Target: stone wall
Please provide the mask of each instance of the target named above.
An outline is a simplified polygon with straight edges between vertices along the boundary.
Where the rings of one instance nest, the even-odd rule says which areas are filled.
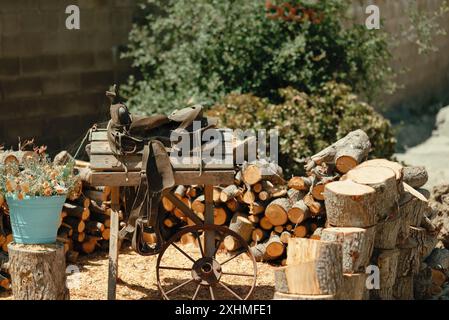
[[[107,101],[104,94],[110,84],[124,80],[129,70],[129,64],[117,58],[115,52],[118,47],[125,44],[132,24],[132,15],[135,8],[135,0],[0,0],[0,143],[17,144],[17,138],[37,137],[39,142],[46,143],[52,149],[63,148],[79,138],[92,123],[106,119],[107,115]],[[71,4],[79,5],[81,13],[81,30],[66,30],[65,23],[67,16],[64,9]]]

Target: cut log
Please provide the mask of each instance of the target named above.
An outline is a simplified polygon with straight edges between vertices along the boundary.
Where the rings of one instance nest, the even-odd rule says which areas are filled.
[[[299,224],[301,223],[310,217],[311,217],[310,211],[308,206],[305,204],[304,200],[299,200],[288,210],[287,214],[288,218],[292,223]]]
[[[174,210],[175,206],[168,198],[164,197],[163,196],[161,200],[163,208],[168,212],[170,212]]]
[[[226,202],[226,206],[231,212],[235,212],[239,210],[240,206],[240,204],[237,199],[233,198],[235,199],[231,199]],[[192,207],[193,209],[193,205],[192,203]]]
[[[86,234],[83,232],[81,233],[75,233],[72,235],[72,239],[75,241],[79,242],[83,242],[85,239]]]
[[[284,231],[284,226],[275,226],[273,229],[273,231],[279,235]]]
[[[79,233],[83,232],[85,229],[85,222],[75,217],[69,217],[71,216],[64,218],[64,223],[68,225],[75,231]]]
[[[392,219],[388,219],[384,221],[378,223],[376,227],[375,226],[376,231],[375,242],[374,247],[380,249],[395,249],[398,239],[399,233],[403,223],[402,218],[398,217]]]
[[[69,292],[66,286],[66,280],[64,250],[62,244],[48,245],[31,245],[9,244],[9,270],[11,274],[11,280],[13,295],[16,300],[69,300]]]
[[[419,256],[418,247],[417,243],[411,240],[409,240],[407,244],[401,246],[400,251],[399,260],[400,262],[398,266],[398,271],[397,277],[406,277],[412,275],[414,275],[418,273],[420,269],[420,265],[421,261]]]
[[[256,242],[257,243],[259,243],[268,237],[268,232],[262,229],[258,228],[257,228],[252,231],[252,240]]]
[[[346,173],[355,167],[366,159],[371,148],[371,144],[366,133],[361,130],[357,130],[350,133],[346,136],[317,154],[313,155],[305,167],[306,171],[310,171],[317,165],[325,163],[335,164],[337,170],[341,173]]]
[[[256,194],[252,191],[249,189],[245,191],[241,197],[243,203],[250,205],[256,201]]]
[[[221,207],[214,207],[213,211],[214,213],[214,224],[217,225],[224,225],[226,222],[228,218],[227,213],[225,209]]]
[[[374,245],[375,229],[373,228],[366,229],[358,228],[327,228],[322,231],[321,240],[326,241],[341,243],[343,252],[342,259],[342,267],[344,273],[351,273],[364,272],[366,267],[369,263],[373,250]]]
[[[398,300],[414,300],[414,290],[413,286],[414,282],[414,278],[413,274],[408,276],[402,277],[398,277],[395,284],[393,288],[393,298],[397,299]]]
[[[321,202],[315,201],[314,197],[311,194],[307,194],[303,199],[305,204],[307,205],[312,216],[317,216],[323,213],[324,207]]]
[[[274,163],[270,163],[265,161],[257,161],[256,163],[250,164],[243,169],[242,175],[243,181],[247,184],[251,186],[263,180],[266,180],[274,183],[275,184],[281,184],[285,182],[282,177],[282,168],[278,165]]]
[[[404,170],[404,176],[403,181],[413,188],[420,188],[426,184],[428,180],[428,173],[425,167],[421,166],[413,166],[409,167],[405,167]]]
[[[398,273],[398,265],[402,263],[400,259],[400,252],[398,249],[388,250],[378,250],[376,249],[373,255],[372,259],[372,263],[378,267],[380,274],[380,289],[392,288],[394,286]],[[379,293],[382,294],[382,292]]]
[[[338,227],[352,227],[367,228],[376,225],[377,221],[377,196],[374,188],[353,182],[354,181],[338,181],[326,185],[325,190],[325,201],[328,223],[333,226]]]
[[[303,223],[303,224],[295,226],[293,229],[293,233],[294,237],[299,238],[305,238],[307,235],[309,231],[306,224]]]
[[[196,243],[196,239],[194,235],[191,233],[186,233],[181,236],[180,243],[184,245],[191,244],[192,244]]]
[[[194,200],[191,205],[192,209],[195,213],[204,213],[205,211],[205,199],[204,195],[201,195]]]
[[[265,215],[273,226],[277,226],[284,225],[288,220],[288,212],[291,208],[292,206],[290,202],[287,198],[280,198],[271,202],[268,206],[265,211]]]
[[[288,244],[289,239],[293,236],[292,235],[289,231],[283,231],[280,235],[280,239],[282,243],[287,244]]]
[[[272,229],[273,227],[273,226],[269,220],[266,216],[265,216],[261,218],[259,224],[261,228],[268,231]]]
[[[176,207],[175,208],[173,211],[173,214],[178,218],[184,221],[187,219],[187,218],[183,212],[182,211],[182,210]],[[186,197],[181,197],[183,198],[178,198],[189,208],[191,208],[191,204],[190,200]]]
[[[62,211],[68,216],[74,217],[76,218],[84,221],[89,219],[90,213],[89,208],[87,207],[83,207],[68,203],[64,203]]]
[[[232,199],[242,194],[242,190],[235,185],[230,185],[222,190],[220,196],[220,200],[223,202],[227,202]]]
[[[240,213],[235,213],[230,222],[229,229],[237,233],[242,237],[244,241],[249,242],[251,239],[254,228],[253,224],[248,220],[247,215]],[[234,251],[240,248],[242,244],[236,239],[232,236],[227,236],[224,240],[224,244],[225,248],[229,251]]]
[[[100,222],[94,221],[86,221],[85,224],[85,230],[88,234],[92,234],[96,232],[100,232],[100,233],[105,230],[105,225]],[[80,242],[82,242],[81,240]]]
[[[311,300],[317,300],[315,301],[324,300],[335,300],[335,296],[333,295],[300,295],[284,293],[276,292],[274,294],[273,300],[304,300],[302,301]]]
[[[367,294],[366,282],[367,278],[367,273],[352,273],[350,274],[343,274],[343,279],[341,288],[337,296],[339,300],[364,300]]]
[[[291,188],[300,191],[309,191],[309,190],[313,183],[313,178],[311,177],[293,177],[289,180],[288,184],[288,188]]]
[[[91,204],[91,199],[87,198],[84,194],[81,194],[78,198],[72,201],[67,202],[78,206],[79,206],[83,208],[89,208]]]
[[[254,202],[248,207],[250,208],[249,213],[255,215],[257,215],[265,212],[265,207],[263,203],[258,202]]]
[[[268,241],[266,243],[266,256],[267,256],[271,259],[275,259],[280,257],[284,254],[285,248],[285,246],[277,235],[272,235]]]
[[[290,238],[287,249],[287,266],[288,274],[286,275],[287,281],[291,276],[291,281],[295,286],[295,292],[290,293],[313,295],[334,295],[338,293],[342,284],[343,273],[342,270],[342,249],[340,244],[332,242],[295,238]]]
[[[403,191],[403,175],[404,167],[399,163],[395,162],[385,159],[371,159],[373,160],[368,160],[360,164],[358,167],[363,167],[367,166],[372,167],[381,167],[388,168],[394,171],[395,173],[396,178],[396,182],[398,189],[400,195]]]
[[[251,221],[252,224],[254,225],[258,224],[260,220],[259,216],[250,214],[248,217],[248,220]]]
[[[420,226],[422,222],[426,212],[428,212],[430,209],[427,199],[420,193],[405,183],[404,184],[404,192],[400,200],[399,205],[399,213],[402,219],[402,224],[399,233],[398,240],[398,244],[404,243],[409,236],[410,230],[409,226]]]
[[[377,200],[376,207],[378,219],[379,220],[387,219],[397,205],[400,196],[395,172],[391,169],[384,167],[375,167],[365,166],[356,168],[348,172],[345,179],[351,180],[356,183],[372,187],[376,190]]]
[[[413,241],[417,243],[418,247],[418,253],[420,261],[425,260],[436,246],[438,242],[437,237],[428,233],[427,230],[421,227],[416,227],[410,226],[410,233],[409,231],[410,237]]]
[[[102,223],[106,228],[110,228],[111,224],[111,220],[109,216],[105,214],[95,213],[97,212],[91,212],[90,216],[90,220]],[[120,211],[119,214],[121,213]]]

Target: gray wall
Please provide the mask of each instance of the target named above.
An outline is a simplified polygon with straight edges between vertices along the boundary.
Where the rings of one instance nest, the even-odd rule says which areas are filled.
[[[114,61],[113,48],[126,43],[131,24],[135,1],[130,0],[0,0],[0,142],[12,143],[16,144],[17,137],[33,137],[55,149],[64,147],[75,140],[93,123],[107,118],[107,103],[104,94],[110,84],[124,79],[130,67],[124,61]],[[81,30],[67,30],[65,26],[66,17],[65,8],[71,4],[79,5],[81,13]]]

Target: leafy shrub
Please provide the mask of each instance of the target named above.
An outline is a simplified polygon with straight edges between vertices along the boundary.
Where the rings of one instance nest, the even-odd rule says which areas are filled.
[[[308,6],[323,16],[320,23],[305,22],[301,23],[267,19],[264,0],[235,0],[231,1],[213,0],[146,0],[142,5],[140,13],[141,18],[130,33],[130,44],[124,57],[130,58],[138,72],[137,77],[130,77],[125,93],[131,107],[136,111],[145,113],[164,112],[193,103],[211,105],[228,93],[252,93],[257,96],[267,98],[273,103],[281,100],[278,89],[290,86],[307,93],[319,90],[324,83],[334,80],[352,86],[356,92],[363,92],[368,98],[387,83],[389,53],[383,31],[370,32],[364,26],[352,25],[344,19],[350,0],[312,1]],[[292,4],[304,2],[292,0]]]
[[[359,101],[357,96],[352,93],[349,86],[333,82],[329,82],[314,94],[308,94],[292,88],[281,89],[279,93],[283,100],[280,104],[272,104],[266,99],[260,98],[250,94],[231,94],[226,97],[223,102],[212,107],[208,114],[218,117],[222,125],[230,128],[253,129],[279,129],[279,162],[288,174],[302,174],[305,157],[311,156],[352,131],[358,129],[364,130],[370,138],[373,148],[371,156],[390,158],[394,152],[395,140],[389,121],[385,119],[366,103]]]

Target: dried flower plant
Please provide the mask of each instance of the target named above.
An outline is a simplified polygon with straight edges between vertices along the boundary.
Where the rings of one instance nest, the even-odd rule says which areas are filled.
[[[28,197],[65,195],[69,196],[79,181],[79,177],[74,174],[74,161],[70,162],[64,165],[54,165],[45,154],[40,154],[35,159],[31,159],[20,165],[16,163],[9,163],[5,165],[0,165],[0,193],[2,196],[13,197],[19,199],[23,199]]]

